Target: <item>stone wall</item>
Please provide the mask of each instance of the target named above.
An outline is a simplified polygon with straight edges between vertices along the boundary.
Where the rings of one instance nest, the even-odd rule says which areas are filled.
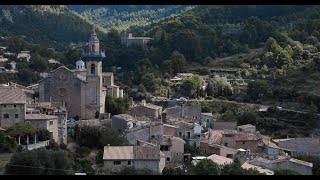
[[[26,110],[26,105],[24,104],[14,104],[16,105],[10,104],[6,104],[8,105],[0,105],[0,112],[1,118],[0,116],[1,121],[0,126],[4,128],[8,128],[17,123],[24,123],[25,116]],[[9,114],[9,118],[4,119],[4,114]],[[18,114],[18,118],[15,118],[15,114]]]

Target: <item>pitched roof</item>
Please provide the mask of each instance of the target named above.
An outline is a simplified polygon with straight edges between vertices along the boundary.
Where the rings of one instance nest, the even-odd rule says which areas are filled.
[[[209,159],[218,164],[219,165],[223,165],[230,164],[234,161],[232,159],[224,157],[219,155],[214,154],[206,158]]]
[[[43,114],[39,113],[41,114],[26,114],[25,119],[28,120],[47,120],[56,119],[59,117],[55,116],[54,116]]]
[[[133,146],[105,146],[104,148],[104,152],[103,159],[106,160],[113,160],[130,159],[134,159]]]
[[[22,104],[26,103],[26,100],[27,98],[24,92],[21,88],[11,87],[0,87],[0,104]]]
[[[294,138],[292,139],[278,139],[272,140],[277,143],[277,145],[281,148],[290,150],[298,152],[306,152],[320,155],[320,138]]]
[[[101,123],[99,119],[92,119],[90,120],[80,120],[76,122],[77,125],[81,127],[85,126],[96,127],[100,127],[101,125]]]
[[[246,162],[240,166],[245,169],[255,169],[261,173],[265,173],[267,175],[272,175],[275,173],[271,170],[267,169],[254,165],[250,164]]]
[[[160,159],[160,155],[161,155],[159,147],[155,146],[105,146],[104,148],[104,152],[103,159],[106,160],[127,160],[131,159],[148,160],[155,160]]]
[[[176,126],[181,127],[193,128],[194,126],[194,124],[183,121],[179,121],[175,123]]]
[[[239,128],[249,128],[254,127],[256,126],[249,124],[245,124],[247,125],[236,126]]]
[[[256,134],[248,133],[237,132],[236,134],[235,132],[235,140],[238,141],[254,141],[259,140],[259,138]]]
[[[112,119],[115,118],[119,118],[127,121],[131,121],[134,120],[132,116],[128,114],[117,114],[119,115],[114,115]]]

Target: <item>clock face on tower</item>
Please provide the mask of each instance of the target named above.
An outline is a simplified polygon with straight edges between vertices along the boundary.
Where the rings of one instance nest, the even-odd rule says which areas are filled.
[[[67,92],[65,88],[59,88],[58,92],[59,96],[63,97],[66,96]]]

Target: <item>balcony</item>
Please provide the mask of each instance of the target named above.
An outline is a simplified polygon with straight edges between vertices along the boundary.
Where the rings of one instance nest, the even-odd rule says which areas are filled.
[[[39,142],[38,142],[34,144],[22,145],[21,145],[24,150],[30,150],[37,149],[43,147],[45,147],[49,145],[50,140],[45,141]]]

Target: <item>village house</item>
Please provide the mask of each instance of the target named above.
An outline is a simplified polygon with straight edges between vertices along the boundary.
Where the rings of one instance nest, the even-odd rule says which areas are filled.
[[[256,131],[256,126],[254,126],[250,124],[246,124],[246,125],[237,126],[237,131],[251,133],[255,133]]]
[[[18,52],[17,59],[21,59],[19,60],[23,59],[27,61],[28,63],[30,60],[31,56],[29,51],[21,51],[19,54]]]
[[[251,152],[258,153],[262,152],[263,146],[262,136],[258,133],[249,133],[241,132],[234,130],[211,130],[209,133],[209,138],[206,140],[202,140],[202,148],[203,148],[209,151],[213,151],[220,152],[214,149],[222,149],[218,147],[213,148],[208,145],[219,145],[227,147],[233,149],[237,149],[241,148]],[[233,154],[235,153],[229,153],[231,158],[231,154],[235,155]]]
[[[269,175],[274,175],[274,171],[273,171],[269,169],[264,168],[251,164],[250,164],[246,162],[242,164],[241,167],[241,168],[249,170],[249,169],[253,169],[258,171],[259,173]]]
[[[148,103],[147,104],[145,100],[142,100],[141,104],[139,105],[134,106],[130,108],[128,114],[129,114],[135,117],[137,116],[140,117],[152,117],[158,119],[160,119],[161,118],[162,108],[163,107],[159,106]]]
[[[108,169],[112,171],[119,171],[127,167],[132,167],[136,169],[148,169],[155,172],[161,173],[165,166],[165,155],[160,151],[159,147],[155,146],[109,146],[109,145],[104,147],[103,162],[104,160],[104,168]]]
[[[296,159],[289,157],[283,156],[279,156],[278,158],[274,160],[270,160],[260,157],[254,158],[254,159],[247,162],[247,163],[264,168],[271,170],[287,169],[291,169],[298,172],[303,175],[312,175],[312,170],[313,164],[308,162]]]
[[[28,113],[26,114],[25,123],[28,124],[35,126],[35,127],[48,130],[50,134],[50,137],[56,141],[58,143],[59,143],[58,132],[58,117],[56,116],[42,114],[39,112],[34,113],[34,112],[32,113]]]
[[[130,33],[125,32],[121,34],[121,43],[122,47],[138,46],[144,48],[146,48],[148,43],[153,39],[149,37],[135,37]]]
[[[160,146],[160,150],[164,153],[166,162],[166,167],[175,167],[182,164],[184,160],[184,146],[186,142],[182,139],[177,137],[171,136],[162,136],[164,137],[156,138],[152,138],[150,143]]]
[[[26,111],[26,102],[27,98],[24,92],[19,88],[10,86],[6,87],[4,86],[0,86],[0,110],[1,120],[0,127],[4,128],[8,128],[12,126],[17,123],[20,124],[20,123],[24,123],[25,119]]]
[[[162,112],[163,114],[163,120],[167,118],[190,118],[195,119],[200,121],[201,117],[201,107],[199,106],[187,106],[181,105],[183,106],[178,106],[167,108]]]
[[[201,125],[207,129],[211,128],[213,124],[214,118],[213,119],[213,114],[211,113],[201,113]]]
[[[135,127],[127,130],[126,132],[125,130],[127,141],[128,139],[129,144],[134,145],[138,145],[138,141],[141,141],[150,142],[150,139],[155,138],[162,138],[163,136],[163,123],[159,122],[149,122],[144,125]]]
[[[163,124],[163,131],[164,135],[174,136],[177,137],[178,131],[178,127],[173,125],[165,124]]]
[[[226,157],[214,154],[209,156],[208,155],[207,159],[211,160],[221,166],[222,166],[233,163],[233,159],[227,158]]]
[[[237,126],[237,122],[230,122],[218,121],[214,121],[213,125],[213,129],[216,130],[223,130],[225,129],[236,130]]]
[[[289,138],[287,139],[274,139],[273,141],[279,148],[287,153],[291,156],[293,157],[302,156],[315,156],[320,157],[320,138]]]
[[[178,137],[182,138],[182,139],[186,140],[187,144],[190,146],[196,147],[200,147],[200,140],[203,128],[203,127],[196,123],[190,123],[183,121],[179,121],[174,124],[178,127],[177,133],[178,131]]]
[[[216,154],[227,158],[234,158],[238,151],[239,150],[228,147],[217,144],[209,144],[208,140],[201,140],[200,143],[200,150],[204,153],[208,155]]]
[[[131,115],[125,114],[117,114],[119,115],[114,115],[112,118],[112,128],[113,130],[118,132],[123,133],[127,130],[132,128],[135,127],[135,123],[136,121]]]

